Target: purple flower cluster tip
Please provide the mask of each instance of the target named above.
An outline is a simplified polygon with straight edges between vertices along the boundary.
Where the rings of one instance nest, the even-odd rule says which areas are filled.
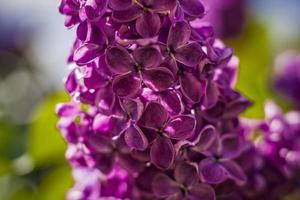
[[[76,38],[69,57],[70,72],[65,83],[66,90],[72,98],[71,102],[57,105],[57,110],[60,120],[57,125],[68,144],[66,156],[73,169],[76,183],[66,197],[70,200],[130,199],[207,200],[223,199],[225,194],[216,188],[229,181],[238,188],[247,183],[247,176],[238,161],[242,153],[244,140],[241,133],[243,129],[237,116],[252,104],[234,89],[239,61],[232,53],[232,49],[228,48],[219,40],[215,38],[213,28],[197,21],[204,16],[206,12],[202,3],[198,0],[62,0],[58,11],[66,16],[65,26],[76,28]]]

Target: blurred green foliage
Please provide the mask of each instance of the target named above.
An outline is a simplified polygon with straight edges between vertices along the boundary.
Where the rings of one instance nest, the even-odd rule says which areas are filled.
[[[0,180],[0,199],[7,200],[63,200],[67,189],[71,187],[72,183],[71,172],[70,168],[65,160],[64,154],[66,149],[66,144],[59,133],[55,126],[58,119],[54,112],[57,102],[64,102],[69,100],[65,92],[62,91],[54,93],[46,98],[37,106],[32,115],[32,123],[26,125],[15,125],[7,121],[0,121]]]

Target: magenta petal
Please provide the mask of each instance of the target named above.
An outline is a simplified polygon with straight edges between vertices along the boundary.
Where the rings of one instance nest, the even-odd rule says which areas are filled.
[[[130,97],[136,95],[141,88],[141,79],[131,73],[126,73],[128,74],[120,75],[114,78],[113,83],[113,90],[116,94],[117,95],[121,97]]]
[[[191,31],[190,27],[188,23],[184,21],[179,21],[181,22],[176,22],[170,29],[168,38],[167,42],[167,46],[173,50],[174,50],[178,47],[185,44],[189,41],[191,33]]]
[[[168,119],[168,114],[164,107],[160,104],[156,102],[150,102],[146,107],[143,114],[142,115],[140,120],[139,121],[139,122],[143,127],[148,128],[159,130],[159,129],[163,128],[164,125]]]
[[[195,42],[188,44],[180,47],[176,49],[175,56],[176,60],[181,63],[185,65],[190,67],[194,67],[199,64],[203,55],[203,53],[201,45]]]
[[[68,76],[65,82],[65,88],[69,93],[73,93],[76,89],[78,85],[76,76],[75,71],[72,71]]]
[[[108,66],[111,71],[117,74],[121,74],[126,73],[133,70],[134,66],[134,62],[130,55],[125,48],[124,48],[120,46],[116,46],[109,48],[106,52],[106,62]]]
[[[167,135],[172,139],[179,140],[184,140],[192,136],[194,132],[196,124],[196,122],[195,118],[191,115],[180,115],[170,120],[167,124],[164,130]]]
[[[221,143],[222,153],[223,158],[228,159],[236,158],[236,157],[240,155],[241,151],[241,143],[239,139],[239,136],[235,134],[226,134],[228,135],[224,135],[221,139]]]
[[[217,104],[219,97],[220,92],[219,91],[217,84],[213,82],[209,82],[207,85],[205,94],[203,102],[204,107],[207,109],[209,109],[213,107]]]
[[[109,7],[113,9],[114,10],[127,10],[131,5],[132,7],[133,1],[133,0],[109,0]]]
[[[163,91],[171,87],[174,83],[174,79],[173,75],[168,69],[164,68],[150,68],[152,69],[147,69],[142,72],[142,75],[144,83],[151,89],[155,91]]]
[[[75,62],[79,65],[84,65],[92,61],[97,57],[103,55],[104,51],[104,48],[96,44],[90,43],[85,43],[74,52],[74,54],[73,58]]]
[[[180,191],[179,184],[177,183],[168,176],[164,174],[159,174],[155,176],[152,182],[152,189],[156,197],[163,198],[165,198],[174,194],[175,193],[179,193]]]
[[[161,22],[159,16],[156,14],[155,14],[149,12],[145,13],[140,17],[137,19],[136,24],[136,29],[139,34],[144,38],[146,38],[153,37],[157,35],[159,30],[161,27]]]
[[[128,146],[134,149],[136,149],[142,151],[146,149],[148,145],[148,141],[144,134],[143,133],[140,129],[140,128],[134,125],[132,125],[126,130],[125,135],[125,140]]]
[[[214,190],[210,185],[206,184],[196,184],[190,189],[189,196],[188,200],[214,200],[216,199]]]
[[[167,90],[160,93],[160,101],[161,103],[166,109],[170,114],[171,115],[177,115],[182,113],[184,108],[183,109],[183,104],[182,104],[180,95],[176,92],[171,90]]]
[[[196,17],[200,17],[204,15],[205,11],[205,9],[203,5],[200,0],[179,0],[180,5],[184,12],[191,16]]]
[[[132,173],[140,172],[142,171],[144,167],[144,163],[142,163],[135,159],[129,154],[119,154],[118,157],[118,163],[125,169]]]
[[[89,149],[90,150],[96,153],[102,153],[107,154],[112,153],[113,150],[112,141],[109,137],[105,136],[100,133],[101,134],[94,134],[88,136],[85,144]]]
[[[142,10],[139,6],[134,5],[132,6],[131,6],[125,10],[116,11],[118,10],[113,11],[112,16],[112,18],[118,22],[124,23],[125,22],[130,22],[138,18],[142,15],[143,11]]]
[[[200,152],[200,153],[207,150],[208,149],[213,145],[217,137],[217,133],[214,127],[210,125],[208,125],[204,127],[199,134],[199,135],[195,142],[194,141],[194,145],[192,148],[193,151]]]
[[[152,8],[151,9],[158,11],[171,10],[176,6],[176,0],[148,0],[147,5],[150,5],[148,6]]]
[[[150,154],[151,162],[157,167],[162,169],[166,169],[170,168],[174,161],[175,153],[175,151],[172,143],[170,139],[163,137],[157,137],[154,141],[152,145],[150,150]]]
[[[232,161],[224,161],[226,162],[222,162],[222,166],[224,167],[228,174],[229,178],[230,178],[236,181],[237,184],[242,185],[246,183],[247,179],[247,178],[243,170],[236,162]]]
[[[112,109],[113,106],[115,102],[115,94],[114,94],[112,89],[111,84],[110,84],[106,86],[98,89],[97,92],[96,98],[95,102],[98,109],[103,113],[109,113]]]
[[[102,173],[106,174],[110,173],[113,167],[113,165],[115,161],[115,154],[94,154],[93,153],[92,158],[96,160],[96,165],[95,167],[99,169]]]
[[[117,118],[113,116],[106,116],[102,114],[98,114],[94,117],[93,126],[93,130],[98,134],[103,134],[109,136],[117,136],[121,134],[127,127],[127,121],[123,119]]]
[[[181,90],[184,96],[188,99],[194,103],[198,103],[200,101],[203,94],[203,88],[201,83],[193,74],[189,73],[185,73],[180,76],[180,80]]]
[[[197,173],[197,169],[192,165],[185,162],[183,162],[177,165],[176,166],[174,172],[174,177],[177,182],[181,184],[182,184],[187,187],[192,185],[198,181],[199,181],[199,178]]]
[[[226,179],[226,175],[224,169],[221,164],[218,163],[212,160],[212,159],[207,158],[199,162],[199,172],[200,176],[204,183],[205,182],[211,184],[218,184],[222,182]]]
[[[126,112],[130,118],[130,119],[135,121],[139,119],[141,116],[143,112],[144,107],[142,102],[141,101],[137,99],[138,100],[129,99],[125,99],[121,101],[121,107],[123,108],[124,112]]]
[[[136,62],[140,65],[145,68],[150,68],[155,67],[159,65],[161,61],[161,55],[159,51],[154,47],[148,46],[144,47],[140,47],[134,50],[133,52],[133,56]]]

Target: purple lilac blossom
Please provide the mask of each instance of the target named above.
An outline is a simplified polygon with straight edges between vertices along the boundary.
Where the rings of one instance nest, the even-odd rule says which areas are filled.
[[[283,96],[289,99],[293,104],[296,109],[300,109],[300,87],[299,89],[300,81],[300,53],[291,50],[286,52],[285,52],[278,56],[275,62],[274,73],[275,71],[274,78],[274,86],[276,90],[280,92]]]
[[[211,24],[214,28],[216,36],[225,39],[229,38],[233,38],[239,36],[243,29],[246,21],[246,8],[247,0],[201,0],[205,6],[207,13],[203,19],[199,20],[201,22],[207,22]]]
[[[239,60],[233,54],[232,49],[226,47],[223,42],[215,38],[212,27],[207,25],[191,26],[196,20],[202,18],[206,13],[203,4],[198,0],[70,0],[62,0],[59,11],[66,16],[65,27],[78,29],[75,40],[68,59],[70,71],[65,82],[65,87],[71,98],[71,102],[59,104],[56,111],[60,119],[57,125],[68,144],[66,157],[74,171],[75,184],[68,194],[67,200],[130,199],[155,199],[216,200],[220,194],[215,188],[229,181],[238,188],[247,183],[247,177],[238,160],[242,153],[243,140],[240,133],[243,129],[238,118],[240,114],[252,104],[235,89]]]

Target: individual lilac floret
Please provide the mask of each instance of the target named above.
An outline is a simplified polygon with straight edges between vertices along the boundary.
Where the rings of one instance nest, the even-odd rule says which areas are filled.
[[[252,104],[234,89],[237,77],[238,59],[234,57],[232,49],[226,47],[223,42],[215,38],[213,28],[208,25],[196,23],[206,12],[200,0],[68,0],[62,0],[59,11],[66,16],[66,27],[76,27],[76,37],[69,58],[70,72],[65,82],[65,88],[71,98],[71,102],[57,105],[57,113],[60,118],[57,126],[68,144],[66,157],[75,172],[86,174],[78,179],[68,195],[68,199],[98,200],[103,199],[157,199],[216,200],[220,192],[216,188],[230,180],[236,188],[246,183],[245,173],[237,161],[243,151],[240,139],[241,128],[238,116]]]
[[[274,72],[275,72],[274,77],[274,83],[275,89],[281,93],[284,96],[291,100],[296,109],[300,109],[300,87],[299,89],[300,81],[300,54],[294,51],[288,51],[284,53],[280,55],[279,55],[275,63]]]

